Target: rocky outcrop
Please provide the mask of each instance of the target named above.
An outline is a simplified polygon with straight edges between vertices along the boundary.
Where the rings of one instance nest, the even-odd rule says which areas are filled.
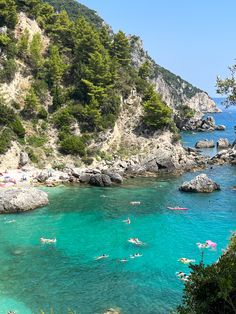
[[[230,145],[230,144],[227,138],[220,138],[217,142],[217,148],[224,149],[229,147]]]
[[[236,165],[236,145],[232,145],[232,147],[228,149],[225,149],[216,154],[214,157],[213,156],[209,162],[211,164],[223,164],[228,163],[234,165]]]
[[[209,140],[205,139],[206,140],[201,140],[196,143],[195,146],[195,147],[200,149],[203,148],[211,148],[215,147],[215,144],[213,140]]]
[[[48,203],[48,197],[46,193],[40,190],[34,188],[24,189],[15,188],[13,189],[4,189],[0,190],[0,213],[4,214],[13,213],[23,212],[27,211],[32,210],[39,207],[46,206]]]
[[[181,191],[186,192],[193,192],[208,193],[212,192],[216,190],[220,190],[220,186],[216,183],[209,179],[206,174],[202,174],[200,175],[188,182],[184,182],[180,188]]]
[[[103,187],[111,186],[112,184],[111,180],[109,176],[105,174],[101,174],[97,173],[99,174],[92,175],[89,182],[91,185]]]
[[[181,129],[190,131],[207,132],[213,131],[215,130],[222,131],[226,129],[226,127],[222,125],[216,125],[215,122],[214,118],[210,116],[206,117],[208,118],[202,119],[198,119],[193,118],[188,121],[183,127],[183,128]]]

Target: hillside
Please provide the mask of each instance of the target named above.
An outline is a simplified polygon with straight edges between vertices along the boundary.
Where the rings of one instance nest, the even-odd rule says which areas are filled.
[[[190,117],[192,98],[199,99],[199,91],[191,85],[155,64],[142,49],[134,37],[128,37],[121,31],[115,34],[110,30],[94,12],[73,1],[62,2],[53,1],[54,6],[61,5],[56,9],[41,0],[1,0],[0,25],[0,148],[2,167],[17,167],[20,151],[26,151],[32,163],[42,167],[46,165],[57,167],[70,163],[78,165],[104,163],[116,163],[117,159],[128,159],[140,163],[152,161],[160,147],[166,158],[173,159],[173,164],[162,161],[156,162],[166,169],[183,161],[185,154],[178,140],[178,132],[174,119],[180,112],[183,117]],[[185,106],[189,100],[188,110],[180,111],[178,105]],[[205,93],[206,106],[209,99]],[[196,101],[194,110],[199,107]],[[79,19],[74,19],[78,12]],[[173,156],[168,155],[171,151]]]

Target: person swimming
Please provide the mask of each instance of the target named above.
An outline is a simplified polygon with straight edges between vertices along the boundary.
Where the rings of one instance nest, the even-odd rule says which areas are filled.
[[[134,258],[142,257],[142,254],[136,253],[132,255],[130,255],[131,260],[132,259],[136,259]]]
[[[129,217],[125,220],[122,221],[127,224],[131,224],[131,221]]]
[[[129,261],[125,258],[123,259],[118,260],[123,263],[125,263]]]
[[[57,239],[56,241],[56,238],[52,239],[40,238],[40,242],[44,244],[49,244],[56,243]]]
[[[103,254],[103,255],[96,257],[95,256],[95,260],[99,260],[104,259],[109,257],[109,255]]]
[[[140,205],[142,203],[139,201],[133,201],[129,203],[132,205]]]
[[[181,258],[179,259],[178,260],[178,261],[184,264],[194,263],[196,261],[193,259]]]
[[[186,282],[189,281],[189,276],[183,272],[176,272],[177,277],[182,281]]]
[[[131,238],[127,241],[129,242],[136,245],[144,245],[145,243],[141,241],[137,238]]]

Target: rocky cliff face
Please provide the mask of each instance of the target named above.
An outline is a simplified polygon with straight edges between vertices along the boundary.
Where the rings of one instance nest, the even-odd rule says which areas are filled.
[[[181,104],[181,106],[188,106],[189,108],[194,110],[198,117],[203,115],[203,113],[207,113],[218,112],[220,111],[214,102],[207,93],[192,85],[178,76],[174,74],[162,67],[157,64],[148,54],[144,49],[141,39],[135,36],[131,36],[130,40],[132,48],[132,57],[134,65],[139,68],[147,60],[150,64],[151,69],[151,73],[150,78],[155,86],[157,92],[162,95],[162,97],[166,104],[172,108],[174,112],[178,112],[178,108]]]

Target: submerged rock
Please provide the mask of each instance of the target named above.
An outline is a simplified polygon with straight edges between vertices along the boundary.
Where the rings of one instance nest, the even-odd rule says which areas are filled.
[[[104,311],[104,314],[121,314],[121,313],[120,309],[117,309],[112,308],[108,309],[105,313]]]
[[[4,189],[0,190],[0,213],[4,213],[5,214],[10,213],[14,213],[23,212],[47,205],[49,201],[48,200],[48,194],[40,190],[33,188],[25,189],[15,188],[13,189]]]
[[[215,190],[220,190],[220,186],[209,178],[208,178],[206,174],[202,174],[200,175],[188,182],[184,182],[180,188],[181,191],[188,192],[192,192],[209,193],[214,191]]]
[[[211,148],[215,147],[214,141],[212,140],[202,140],[198,141],[195,145],[196,148]]]

